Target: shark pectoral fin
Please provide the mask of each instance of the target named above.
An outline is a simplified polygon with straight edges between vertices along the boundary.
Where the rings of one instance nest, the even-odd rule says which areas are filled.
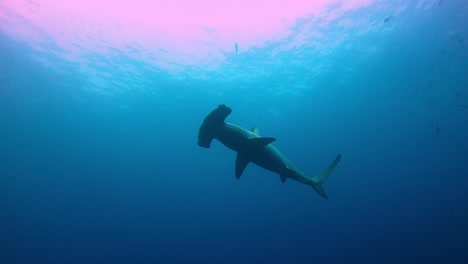
[[[252,132],[258,135],[259,135],[259,131],[258,127],[253,127],[251,131]]]
[[[240,178],[242,174],[249,162],[248,157],[247,159],[246,155],[242,155],[242,154],[238,152],[236,159],[235,171],[235,175],[237,179],[241,179]]]
[[[268,145],[276,140],[276,138],[266,137],[259,137],[257,138],[251,138],[250,141],[255,149],[261,149]]]

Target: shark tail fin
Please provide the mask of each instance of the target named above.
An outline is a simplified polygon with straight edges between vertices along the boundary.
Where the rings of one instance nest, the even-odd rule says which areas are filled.
[[[317,175],[311,178],[311,185],[316,192],[321,196],[326,199],[328,199],[328,197],[325,191],[322,186],[325,181],[326,181],[328,177],[333,171],[341,159],[341,154],[339,154],[335,159],[329,166],[329,167]]]

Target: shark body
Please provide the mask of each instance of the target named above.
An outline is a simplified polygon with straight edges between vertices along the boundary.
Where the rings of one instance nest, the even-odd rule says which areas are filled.
[[[289,178],[304,184],[310,185],[318,194],[324,198],[328,198],[322,186],[328,177],[337,165],[342,155],[338,155],[329,167],[319,174],[313,177],[309,177],[302,172],[281,152],[272,143],[277,139],[269,137],[261,137],[257,128],[254,128],[250,131],[236,125],[224,122],[225,118],[233,111],[225,105],[220,105],[208,115],[200,127],[198,138],[198,145],[202,147],[209,148],[213,139],[216,139],[229,148],[237,152],[235,171],[236,179],[240,178],[247,165],[251,162],[263,168],[276,173],[280,176],[281,181],[284,182]]]

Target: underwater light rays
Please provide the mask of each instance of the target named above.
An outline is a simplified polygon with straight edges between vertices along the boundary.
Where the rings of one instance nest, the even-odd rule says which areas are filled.
[[[306,48],[315,50],[320,57],[329,53],[331,49],[343,41],[334,28],[337,21],[351,11],[369,6],[375,0],[321,0],[317,1],[299,0],[292,2],[283,0],[271,1],[253,0],[223,1],[223,5],[216,1],[211,0],[189,1],[154,1],[146,0],[118,1],[102,0],[97,2],[89,0],[44,0],[35,2],[30,0],[6,0],[0,3],[0,29],[9,36],[18,41],[25,42],[35,50],[43,54],[50,53],[69,62],[88,67],[79,67],[85,74],[89,73],[91,78],[96,78],[93,72],[103,66],[96,62],[96,56],[103,57],[97,61],[118,62],[120,67],[106,66],[112,67],[117,71],[135,63],[147,69],[152,68],[163,70],[174,76],[181,73],[201,78],[203,71],[216,71],[223,68],[225,64],[240,63],[235,52],[234,43],[239,43],[239,55],[268,47],[273,43],[281,43],[274,48],[271,55],[286,51]],[[115,72],[115,77],[130,74],[126,72]],[[354,19],[348,19],[348,27],[353,27]],[[197,74],[189,74],[188,70]]]

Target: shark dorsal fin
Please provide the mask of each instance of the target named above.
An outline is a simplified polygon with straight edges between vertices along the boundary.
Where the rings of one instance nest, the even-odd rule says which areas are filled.
[[[257,135],[259,136],[259,131],[258,127],[253,127],[251,131],[252,132]]]
[[[246,155],[242,155],[242,153],[238,152],[236,159],[235,170],[235,175],[237,179],[241,179],[240,178],[242,174],[249,162],[249,161]]]
[[[276,140],[275,138],[267,137],[258,137],[256,138],[251,138],[250,141],[251,141],[254,148],[257,149],[261,149],[268,145]]]

